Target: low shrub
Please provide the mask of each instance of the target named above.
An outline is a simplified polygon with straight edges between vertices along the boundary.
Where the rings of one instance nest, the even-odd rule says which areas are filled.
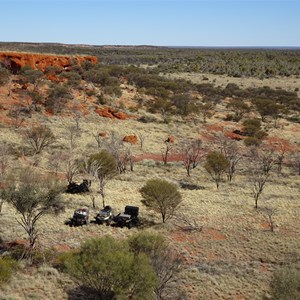
[[[0,285],[9,281],[12,276],[14,271],[15,271],[17,264],[17,262],[13,259],[9,257],[1,257],[0,260]]]

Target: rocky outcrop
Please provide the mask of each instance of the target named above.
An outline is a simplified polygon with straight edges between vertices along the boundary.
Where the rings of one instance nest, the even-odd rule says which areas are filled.
[[[74,63],[81,64],[86,61],[89,61],[93,63],[97,63],[98,61],[97,57],[93,56],[82,56],[80,55],[74,56],[61,55],[47,54],[27,53],[17,52],[0,52],[0,62],[1,62],[14,73],[17,73],[21,68],[25,66],[29,66],[34,69],[45,71],[46,68],[50,66],[55,66],[67,70],[71,68]]]
[[[125,113],[121,112],[120,112],[112,108],[108,107],[103,107],[105,108],[97,108],[95,111],[99,116],[113,119],[117,119],[124,120],[128,118],[128,117]]]
[[[134,133],[133,135],[128,135],[124,136],[123,141],[131,144],[136,144],[137,142],[137,137]]]

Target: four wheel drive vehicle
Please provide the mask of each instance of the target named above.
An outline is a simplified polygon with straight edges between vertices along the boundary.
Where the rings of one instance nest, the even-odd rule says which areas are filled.
[[[73,216],[70,220],[70,226],[81,226],[85,224],[86,226],[89,222],[89,209],[85,208],[75,209]]]
[[[134,226],[138,226],[140,222],[139,221],[138,215],[139,213],[139,207],[133,206],[126,206],[125,209],[124,213],[121,213],[117,215],[114,217],[113,218],[114,225],[119,227],[123,227],[125,226],[129,228],[129,229]]]
[[[101,210],[100,211],[95,218],[97,224],[101,224],[106,223],[106,225],[110,225],[111,222],[113,218],[113,214],[112,207],[110,206],[106,206]]]

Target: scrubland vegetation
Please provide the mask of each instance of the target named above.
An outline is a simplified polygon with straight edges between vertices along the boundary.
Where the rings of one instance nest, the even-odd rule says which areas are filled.
[[[95,65],[87,62],[80,65],[74,64],[67,70],[49,66],[44,73],[26,66],[12,72],[9,62],[2,62],[0,71],[0,299],[253,299],[299,299],[300,245],[300,144],[299,53],[295,50],[203,49],[179,49],[148,47],[73,47],[66,45],[1,43],[0,49],[71,54],[93,54],[99,56],[100,63]],[[116,213],[123,212],[125,204],[140,207],[140,226],[129,229],[95,224],[93,219],[104,205],[111,205]],[[77,207],[88,207],[92,216],[87,226],[69,227],[68,221]],[[71,182],[81,183],[83,179],[91,181],[90,192],[69,195],[65,190]]]

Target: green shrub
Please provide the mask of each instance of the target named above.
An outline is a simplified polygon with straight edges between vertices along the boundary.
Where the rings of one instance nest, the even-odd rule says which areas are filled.
[[[1,257],[0,260],[0,285],[9,281],[12,276],[15,269],[16,269],[17,263],[14,259],[7,257]]]
[[[129,294],[131,299],[154,299],[154,293],[157,283],[157,278],[151,265],[149,257],[143,253],[135,255],[130,251],[126,242],[114,239],[111,237],[107,236],[100,239],[92,239],[84,243],[81,247],[79,252],[69,255],[64,255],[61,259],[68,273],[80,284],[91,289],[97,293],[98,299],[128,299]]]
[[[271,299],[274,300],[299,300],[300,298],[300,270],[293,268],[283,268],[283,269],[276,271],[273,276],[271,283]]]

